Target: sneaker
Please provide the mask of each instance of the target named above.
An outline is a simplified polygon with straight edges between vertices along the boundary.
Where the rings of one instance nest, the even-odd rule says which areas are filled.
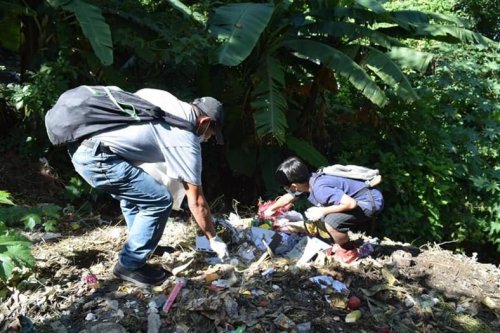
[[[335,260],[339,261],[340,262],[348,264],[353,262],[359,259],[359,254],[357,249],[356,248],[349,250],[344,249],[339,246],[336,249],[334,256]]]
[[[131,282],[141,287],[147,287],[153,285],[159,285],[167,279],[171,274],[161,268],[156,267],[149,264],[146,264],[140,268],[132,270],[127,268],[123,266],[118,262],[115,266],[113,270],[113,274],[117,277],[129,282]]]

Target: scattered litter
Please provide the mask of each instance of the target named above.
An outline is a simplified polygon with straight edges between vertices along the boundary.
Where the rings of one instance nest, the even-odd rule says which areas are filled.
[[[184,279],[180,279],[178,280],[177,280],[173,288],[168,297],[166,302],[163,307],[162,311],[168,313],[181,289],[186,285],[186,280]]]
[[[93,274],[85,274],[87,275],[83,275],[81,279],[82,283],[91,288],[96,288],[99,286],[99,282],[97,277]]]
[[[215,219],[215,223],[220,225],[229,233],[231,238],[231,242],[238,243],[241,239],[243,237],[241,232],[245,227],[246,222],[241,219],[237,214],[231,213],[228,220],[221,218]]]
[[[190,261],[183,265],[176,267],[173,270],[172,268],[172,273],[175,277],[176,276],[190,266],[194,260],[195,259],[191,259]]]
[[[361,305],[361,301],[358,297],[353,295],[353,296],[350,297],[347,303],[347,307],[352,310],[354,310],[358,309]]]
[[[228,288],[232,286],[233,285],[232,281],[225,279],[217,279],[219,280],[212,281],[212,285],[213,285],[220,288]]]
[[[149,303],[148,312],[148,324],[147,333],[158,333],[160,329],[161,325],[161,320],[157,310],[156,305],[153,301]]]
[[[273,268],[269,268],[267,269],[263,272],[260,274],[264,277],[268,277],[272,275],[272,274],[276,272],[277,271]]]
[[[362,314],[360,310],[355,310],[346,315],[345,320],[346,323],[354,323],[360,319]]]
[[[289,209],[290,209],[291,205],[288,205],[280,208],[276,210],[273,214],[268,216],[266,213],[267,208],[268,208],[276,202],[274,201],[268,201],[262,203],[258,205],[258,208],[257,219],[261,221],[269,221],[269,220],[273,221],[280,216]]]
[[[50,241],[62,237],[62,234],[60,233],[56,233],[48,232],[43,235],[42,236],[42,241]]]
[[[277,326],[283,329],[291,329],[295,327],[296,326],[294,322],[284,314],[282,313],[277,317],[275,318],[274,323]]]
[[[270,244],[275,233],[274,231],[256,227],[252,227],[251,230],[251,237],[252,241],[257,248],[265,252],[266,248],[266,247],[263,242],[264,241],[268,244]]]
[[[246,243],[244,243],[238,250],[237,254],[243,261],[247,263],[254,260],[256,257],[254,252],[254,248]]]
[[[316,283],[320,285],[322,289],[324,289],[328,287],[332,287],[335,290],[340,293],[347,294],[348,296],[349,292],[349,291],[346,285],[342,282],[337,280],[330,276],[323,275],[317,276],[309,278],[310,281]]]
[[[374,251],[373,245],[370,243],[363,243],[359,248],[358,250],[359,254],[360,257],[363,258],[367,257],[373,253]]]
[[[91,312],[87,314],[85,318],[85,320],[90,321],[95,321],[97,320],[97,316],[93,313],[92,314]]]
[[[57,314],[60,321],[51,323],[51,331],[62,333],[73,331],[65,318],[78,318],[85,326],[81,331],[108,333],[134,331],[139,327],[150,333],[158,333],[166,329],[178,333],[202,332],[208,330],[237,333],[269,331],[302,333],[321,332],[332,326],[339,332],[376,331],[390,323],[393,327],[383,332],[458,331],[462,328],[449,319],[453,317],[478,321],[485,318],[485,314],[498,312],[498,269],[448,254],[444,251],[429,251],[406,246],[386,240],[379,245],[377,240],[358,235],[353,241],[363,241],[359,251],[365,257],[357,267],[341,267],[325,252],[331,245],[319,238],[304,234],[304,221],[291,221],[299,216],[290,211],[273,220],[259,221],[241,218],[236,214],[230,215],[226,222],[217,224],[217,231],[228,244],[232,257],[222,264],[217,257],[210,258],[193,249],[197,238],[191,223],[179,222],[176,233],[190,242],[177,246],[169,256],[155,256],[151,258],[154,264],[160,263],[176,275],[190,280],[189,285],[180,285],[178,280],[172,284],[172,278],[160,286],[145,289],[114,279],[109,272],[116,258],[111,255],[126,237],[126,227],[108,226],[95,237],[89,237],[81,247],[66,236],[57,241],[61,248],[54,250],[55,242],[47,243],[39,242],[34,251],[42,273],[49,272],[53,274],[54,285],[41,287],[37,279],[23,280],[23,290],[28,291],[30,304],[21,293],[5,297],[0,307],[0,323],[7,322],[11,324],[15,318],[4,315],[20,309],[32,318],[38,318],[45,313]],[[450,287],[441,283],[452,280],[443,278],[436,282],[432,280],[438,270],[455,278],[454,290],[461,287],[459,300],[445,296],[443,292]],[[81,254],[90,249],[99,249],[99,258],[79,258]],[[428,284],[422,289],[415,277],[421,277],[422,273],[429,274]],[[208,240],[203,239],[196,244],[207,252],[211,251]],[[239,242],[227,241],[231,229],[238,233]],[[277,227],[297,225],[297,232],[284,232]],[[498,320],[486,323],[498,332]],[[77,267],[71,262],[89,259]],[[254,236],[262,242],[260,247],[254,245]],[[93,288],[93,283],[100,283],[104,288]],[[316,316],[317,312],[331,314],[326,316]],[[371,318],[362,323],[361,317]],[[110,238],[114,231],[117,239]],[[488,268],[479,270],[475,266]],[[298,262],[305,262],[302,268]],[[52,252],[42,250],[51,248]]]
[[[316,238],[307,237],[307,243],[302,255],[302,256],[298,261],[296,265],[299,266],[305,265],[308,261],[312,259],[318,252],[331,248],[331,245],[324,242]]]
[[[213,251],[210,245],[210,242],[206,236],[196,236],[195,243],[196,249],[197,251],[208,252],[213,252]]]
[[[301,323],[296,325],[297,332],[300,333],[310,333],[311,331],[311,322],[304,322],[306,323]]]
[[[302,237],[299,236],[295,234],[289,234],[282,232],[278,232],[275,234],[279,234],[281,236],[281,240],[278,246],[275,247],[274,252],[277,255],[282,255],[287,253],[292,250]]]

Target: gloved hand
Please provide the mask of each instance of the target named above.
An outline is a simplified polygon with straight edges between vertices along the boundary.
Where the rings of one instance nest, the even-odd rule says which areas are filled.
[[[308,220],[313,221],[321,220],[324,216],[325,215],[323,212],[323,207],[310,207],[305,211],[305,215]]]
[[[227,246],[222,239],[218,236],[211,238],[209,241],[211,249],[215,252],[219,258],[219,259],[223,260],[229,255],[228,253]]]
[[[274,212],[275,214],[274,209],[273,211],[270,207],[266,209],[263,214],[265,218],[266,217],[270,217],[273,216]]]

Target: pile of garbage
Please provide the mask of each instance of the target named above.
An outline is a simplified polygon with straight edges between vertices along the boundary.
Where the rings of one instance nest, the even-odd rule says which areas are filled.
[[[262,216],[264,203],[253,217],[240,216],[236,210],[228,216],[214,218],[218,233],[228,244],[229,257],[222,261],[213,252],[205,236],[200,236],[196,224],[173,218],[168,222],[160,245],[151,261],[163,265],[173,275],[160,286],[144,289],[114,278],[111,272],[127,233],[125,226],[101,226],[79,236],[42,238],[33,248],[38,271],[31,276],[0,305],[0,331],[19,332],[95,333],[99,332],[198,333],[219,332],[246,333],[283,332],[307,333],[322,332],[500,332],[500,269],[490,264],[480,264],[475,259],[445,251],[436,246],[420,248],[387,239],[380,240],[363,234],[350,234],[350,238],[357,244],[361,258],[348,265],[337,261],[332,253],[332,245],[319,223],[308,221],[298,212],[285,209],[272,216]]]
[[[271,216],[264,216],[263,212],[272,202],[260,204],[257,215],[253,218],[242,218],[233,212],[226,218],[215,218],[218,233],[229,245],[230,256],[223,262],[212,252],[207,237],[198,235],[195,238],[195,255],[184,264],[173,269],[176,276],[175,282],[162,308],[164,314],[172,313],[172,318],[183,317],[193,311],[209,318],[214,325],[213,330],[219,332],[267,332],[270,327],[285,331],[305,333],[319,331],[313,327],[321,326],[328,327],[332,322],[356,323],[363,316],[360,308],[362,300],[349,289],[350,281],[345,279],[344,275],[327,267],[344,264],[335,262],[330,252],[332,245],[328,240],[329,236],[321,232],[317,222],[306,221],[300,212],[281,209]],[[355,265],[371,255],[378,240],[366,238],[360,247],[360,259]],[[284,298],[289,297],[291,287],[298,303],[306,307],[297,312],[287,308]],[[205,271],[194,272],[189,266],[196,266],[195,259],[201,253],[206,254],[202,260],[209,266]],[[194,327],[177,327],[176,332],[199,332],[200,327]],[[163,260],[171,261],[172,254],[165,253]],[[324,313],[325,319],[314,319],[318,313]],[[337,309],[337,315],[330,316],[331,308]],[[202,273],[196,277],[192,273]]]

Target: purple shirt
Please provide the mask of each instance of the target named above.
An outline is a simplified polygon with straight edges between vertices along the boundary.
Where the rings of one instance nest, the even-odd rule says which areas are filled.
[[[368,187],[363,181],[346,178],[324,174],[319,175],[314,172],[309,182],[310,186],[310,193],[308,197],[309,202],[316,206],[322,206],[339,205],[342,197],[345,194],[355,199],[361,208],[372,210],[372,204],[368,192],[361,193],[362,189]],[[373,197],[376,211],[380,211],[383,207],[383,198],[380,191],[373,188],[369,190]]]

